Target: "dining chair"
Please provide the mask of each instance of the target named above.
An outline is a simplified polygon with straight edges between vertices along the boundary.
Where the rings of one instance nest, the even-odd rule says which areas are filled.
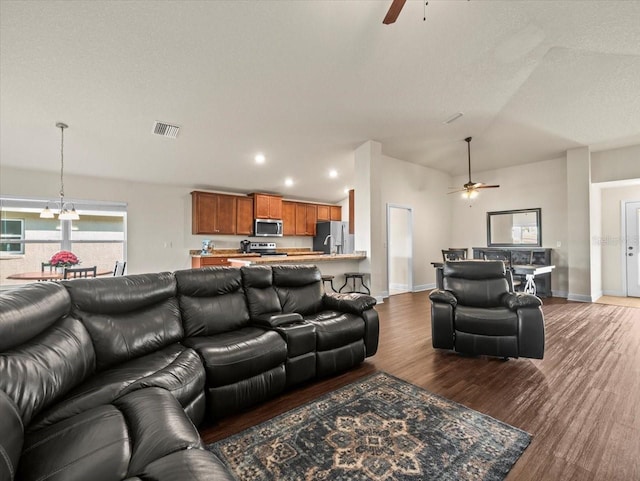
[[[96,277],[97,273],[97,266],[91,266],[93,267],[71,268],[65,268],[63,276],[63,279],[77,278],[81,278]]]
[[[466,260],[468,257],[468,249],[466,248],[449,247],[448,250],[457,253],[462,256],[462,260]]]
[[[123,276],[125,272],[126,262],[127,261],[116,261],[113,273],[113,276]]]
[[[47,267],[49,268],[49,272],[53,272],[54,268],[54,266],[49,262],[41,262],[41,272],[45,272],[45,271]]]
[[[499,260],[503,261],[506,269],[511,272],[512,277],[512,281],[514,290],[522,285],[522,280],[519,276],[515,276],[513,272],[512,261],[512,256],[511,251],[505,250],[494,250],[496,251],[487,250],[484,254],[484,260]]]
[[[450,261],[465,260],[467,257],[467,249],[445,249],[447,250],[442,250],[443,262]]]

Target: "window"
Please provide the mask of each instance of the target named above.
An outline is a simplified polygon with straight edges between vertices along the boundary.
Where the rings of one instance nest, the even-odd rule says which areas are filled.
[[[40,213],[46,204],[47,200],[37,199],[0,197],[0,219],[2,223],[2,236],[0,240],[0,288],[11,285],[24,284],[25,280],[8,278],[18,273],[37,273],[41,271],[43,263],[48,263],[52,255],[61,250],[71,250],[79,259],[82,267],[96,266],[98,272],[113,271],[116,261],[126,261],[127,230],[126,204],[122,203],[72,200],[81,219],[74,221],[40,218]]]
[[[24,219],[5,219],[1,219],[0,238],[0,252],[8,254],[24,254],[24,244],[17,242],[7,242],[11,240],[17,240],[19,241],[24,239]]]

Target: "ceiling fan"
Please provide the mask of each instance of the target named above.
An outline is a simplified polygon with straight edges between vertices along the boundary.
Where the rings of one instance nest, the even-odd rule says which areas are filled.
[[[406,2],[406,0],[393,0],[391,5],[383,21],[383,24],[390,24],[394,23],[397,19],[402,9]]]
[[[488,185],[481,183],[475,183],[471,181],[471,166],[470,147],[470,143],[473,137],[468,137],[464,139],[466,140],[468,147],[468,182],[463,185],[463,189],[453,191],[448,194],[462,192],[462,197],[469,199],[475,198],[478,194],[478,189],[495,188],[501,187],[498,185]]]

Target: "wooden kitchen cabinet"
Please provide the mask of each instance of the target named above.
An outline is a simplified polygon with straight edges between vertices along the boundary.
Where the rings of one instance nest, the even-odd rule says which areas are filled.
[[[316,235],[317,211],[317,206],[313,204],[307,204],[306,220],[307,228],[307,235],[314,236]]]
[[[333,220],[331,218],[331,206],[318,204],[317,207],[317,221],[320,222]]]
[[[333,221],[341,221],[342,219],[342,206],[337,205],[339,206],[330,206],[330,220]]]
[[[296,202],[283,201],[282,206],[283,236],[296,236]]]
[[[295,209],[296,217],[296,235],[305,236],[314,236],[316,231],[317,213],[317,207],[315,204],[303,203],[296,203],[296,211]]]
[[[254,200],[250,197],[237,197],[237,207],[236,234],[241,235],[252,235],[254,226]]]
[[[254,199],[254,208],[255,218],[262,219],[282,219],[282,196],[277,196],[265,194],[256,194],[252,194]]]
[[[199,268],[211,266],[230,266],[230,264],[227,257],[193,257],[192,260],[192,268]]]
[[[237,200],[237,196],[194,191],[192,193],[192,234],[236,234]]]

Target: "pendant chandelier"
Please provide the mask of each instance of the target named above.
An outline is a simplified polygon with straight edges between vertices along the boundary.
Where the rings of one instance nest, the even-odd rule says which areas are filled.
[[[61,149],[60,153],[61,157],[60,178],[60,193],[59,191],[60,198],[58,207],[58,220],[79,220],[79,215],[76,211],[73,203],[67,203],[64,199],[64,129],[68,128],[67,124],[60,122],[55,124],[61,131]],[[47,218],[49,219],[54,218],[54,213],[49,207],[49,202],[40,214],[40,218]],[[70,205],[71,210],[68,209]]]

